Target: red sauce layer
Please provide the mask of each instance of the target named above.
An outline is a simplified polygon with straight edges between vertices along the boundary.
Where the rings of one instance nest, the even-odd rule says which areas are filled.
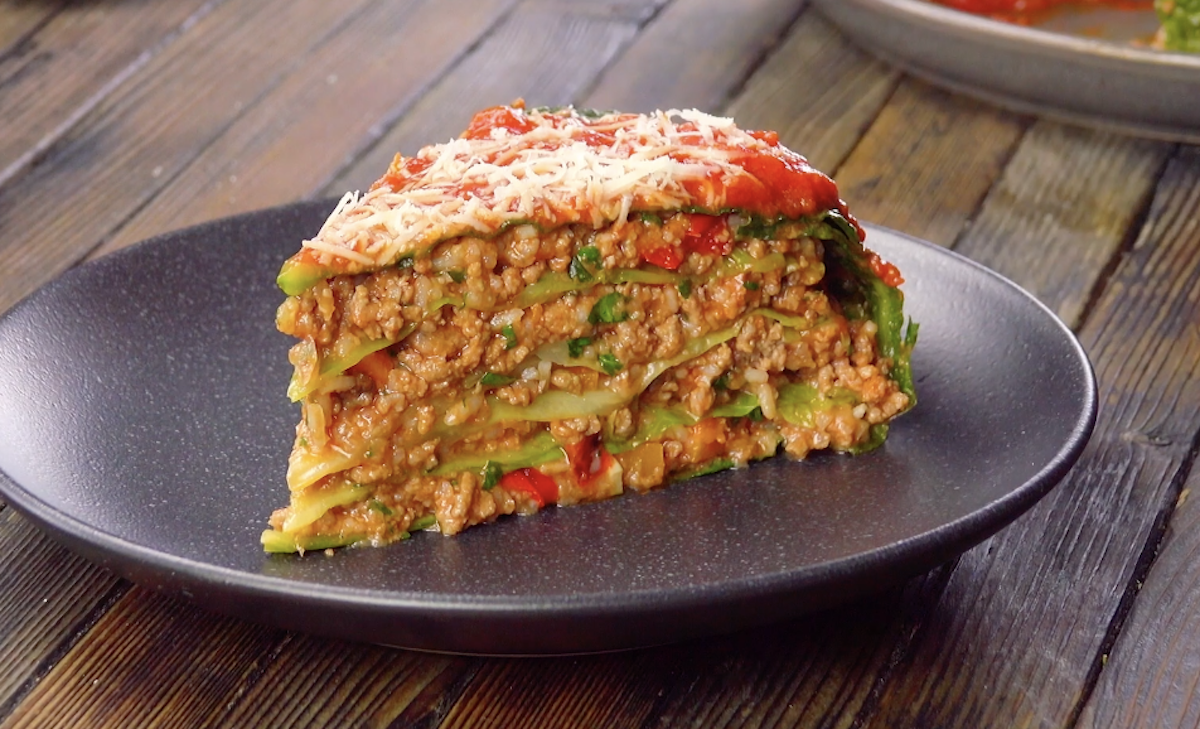
[[[963,11],[992,17],[996,19],[1023,24],[1029,24],[1041,19],[1047,12],[1062,7],[1071,7],[1104,6],[1122,9],[1152,9],[1154,0],[933,0],[934,2]]]

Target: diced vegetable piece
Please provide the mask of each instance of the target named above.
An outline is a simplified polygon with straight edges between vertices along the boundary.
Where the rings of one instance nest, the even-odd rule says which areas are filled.
[[[509,376],[489,371],[484,374],[480,380],[480,384],[486,387],[500,387],[510,384],[515,381],[515,377]]]
[[[1162,37],[1164,46],[1167,50],[1200,53],[1200,0],[1155,0],[1154,4],[1162,26]]]
[[[260,540],[266,552],[271,553],[282,554],[309,551],[318,551],[350,545],[365,539],[363,535],[356,534],[346,535],[328,535],[298,536],[279,531],[268,529],[262,533]]]
[[[292,510],[282,525],[282,532],[294,532],[314,522],[332,508],[360,501],[370,494],[372,488],[360,484],[345,483],[327,486],[312,492],[307,491],[299,494],[292,500]]]
[[[637,283],[657,285],[663,285],[674,284],[680,280],[681,276],[670,271],[659,269],[619,269],[611,272],[606,278],[610,283]]]
[[[333,274],[327,267],[311,262],[293,259],[289,259],[283,265],[277,279],[277,285],[286,295],[299,295],[320,281]]]
[[[624,367],[619,359],[610,353],[603,353],[598,356],[598,362],[603,371],[610,376],[615,375]]]
[[[436,525],[438,520],[434,514],[428,514],[414,520],[408,527],[408,531],[419,531],[427,529]]]
[[[682,263],[683,257],[677,249],[671,246],[663,246],[642,253],[642,258],[647,262],[658,267],[672,271],[676,270]]]
[[[300,491],[324,477],[359,465],[365,458],[366,449],[357,453],[347,453],[338,449],[331,448],[319,452],[297,449],[290,455],[286,478],[291,492]]]
[[[515,348],[519,342],[514,328],[510,323],[501,329],[501,333],[505,340],[505,347],[506,351]]]
[[[487,491],[492,489],[499,481],[503,475],[503,470],[502,465],[489,459],[482,468],[482,490]]]
[[[706,462],[718,456],[724,452],[724,445],[727,435],[727,427],[724,420],[717,418],[705,418],[689,428],[687,436],[683,441],[687,453],[691,462],[696,463]]]
[[[627,317],[624,307],[626,298],[618,292],[609,292],[596,301],[589,314],[588,321],[593,324],[608,323],[618,323],[624,321]]]
[[[709,414],[710,417],[718,418],[725,417],[744,417],[750,415],[760,404],[757,396],[748,392],[739,392],[737,398],[731,402],[713,409]]]
[[[343,373],[369,355],[390,346],[393,342],[385,338],[366,340],[348,339],[335,345],[334,349],[321,361],[318,374],[302,382],[294,378],[288,389],[288,396],[294,403],[301,400],[316,390],[325,378]]]
[[[587,337],[581,337],[572,339],[567,342],[567,349],[568,353],[571,358],[580,358],[585,348],[591,344],[591,339]]]
[[[389,375],[394,367],[394,363],[391,357],[384,351],[380,350],[367,355],[348,370],[365,374],[373,381],[377,388],[382,389],[386,387]]]
[[[566,454],[548,431],[544,431],[527,440],[518,450],[481,454],[464,454],[440,464],[429,472],[432,475],[446,475],[469,471],[483,470],[486,485],[488,467],[494,467],[509,470],[522,467],[539,465],[564,458]]]
[[[534,468],[523,468],[507,473],[501,480],[499,486],[511,492],[522,492],[531,496],[540,508],[558,501],[559,493],[558,485],[553,479]]]
[[[604,415],[622,406],[629,399],[620,393],[609,390],[590,391],[579,395],[561,390],[548,390],[537,397],[529,405],[521,406],[512,405],[504,401],[489,399],[492,412],[491,422],[522,421],[546,422],[598,415]]]
[[[544,274],[534,283],[526,287],[516,298],[513,304],[514,308],[527,308],[533,305],[551,301],[570,291],[581,291],[589,289],[597,283],[593,280],[586,282],[577,281],[566,274],[551,271]]]

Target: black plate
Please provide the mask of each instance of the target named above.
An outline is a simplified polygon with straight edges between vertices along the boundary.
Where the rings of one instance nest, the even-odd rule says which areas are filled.
[[[927,570],[987,537],[1027,509],[1065,475],[1091,434],[1096,412],[1095,382],[1088,360],[1073,336],[1052,314],[1010,282],[950,252],[888,231],[871,228],[870,244],[904,271],[909,309],[922,326],[914,364],[921,403],[897,422],[885,447],[862,457],[822,456],[798,463],[781,458],[640,495],[501,521],[448,539],[428,532],[387,548],[338,550],[334,555],[266,556],[257,541],[268,514],[288,498],[283,474],[299,410],[285,399],[290,340],[273,329],[274,310],[283,298],[273,283],[279,265],[321,223],[331,203],[318,201],[269,210],[173,233],[73,270],[18,305],[0,321],[0,494],[67,546],[137,582],[242,618],[315,633],[430,650],[506,654],[590,652],[659,644],[762,624],[842,601]]]

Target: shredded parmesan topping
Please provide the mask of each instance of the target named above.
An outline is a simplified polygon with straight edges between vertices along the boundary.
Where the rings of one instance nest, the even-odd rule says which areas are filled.
[[[338,271],[357,272],[384,267],[445,239],[462,235],[491,235],[517,222],[531,222],[546,229],[579,222],[598,228],[614,222],[623,225],[633,210],[675,210],[691,206],[715,211],[726,207],[726,192],[750,173],[737,161],[748,153],[784,157],[817,175],[799,156],[767,139],[739,129],[732,120],[692,110],[672,110],[643,115],[613,113],[591,118],[571,110],[527,111],[519,106],[482,111],[463,137],[421,149],[414,158],[396,157],[387,175],[364,194],[350,193],[344,196],[315,237],[302,243],[311,259]]]

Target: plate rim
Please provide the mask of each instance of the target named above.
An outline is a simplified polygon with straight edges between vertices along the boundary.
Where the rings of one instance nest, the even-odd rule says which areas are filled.
[[[181,595],[211,609],[191,588],[213,589],[217,602],[253,598],[269,600],[284,598],[318,611],[333,605],[377,613],[394,620],[435,612],[447,617],[501,619],[535,616],[567,621],[599,616],[614,618],[644,615],[649,607],[685,612],[700,606],[711,608],[813,589],[846,572],[860,580],[876,576],[899,556],[905,564],[917,564],[919,571],[936,566],[940,555],[955,555],[991,536],[1032,507],[1067,475],[1088,443],[1098,417],[1098,392],[1094,369],[1079,339],[1048,307],[1006,277],[954,251],[879,225],[863,224],[869,234],[891,236],[966,265],[985,276],[991,277],[1037,307],[1067,341],[1086,381],[1085,396],[1068,438],[1036,473],[986,506],[898,541],[794,569],[691,586],[573,594],[535,595],[536,607],[530,606],[530,595],[454,595],[446,593],[411,592],[333,585],[246,571],[165,552],[117,536],[59,510],[0,469],[0,495],[56,541],[135,582],[169,594]],[[329,207],[330,200],[299,202],[208,222],[160,235],[68,271],[0,315],[0,329],[22,310],[92,266],[115,265],[141,250],[214,225],[244,222],[274,214]],[[575,652],[552,649],[500,654],[563,654]],[[640,648],[650,644],[640,641],[614,649]],[[452,652],[495,654],[488,651],[456,650]],[[270,624],[287,627],[286,621],[272,620]],[[335,637],[356,638],[331,632]],[[406,646],[429,650],[430,646]]]
[[[959,69],[950,70],[904,49],[901,41],[879,44],[877,34],[848,20],[863,13],[918,28],[918,32],[975,43],[985,53],[1017,54],[1056,62],[1055,75],[1097,65],[1126,76],[1128,81],[1164,80],[1200,92],[1200,54],[1153,49],[1153,48],[1004,22],[937,4],[928,0],[814,0],[814,4],[828,21],[867,52],[925,81],[1024,114],[1030,114],[1081,126],[1172,142],[1200,143],[1200,111],[1185,121],[1163,120],[1141,116],[1138,109],[1102,115],[1059,95],[1049,102],[1040,83],[1022,85],[1020,92],[988,86],[978,79],[980,74]]]

